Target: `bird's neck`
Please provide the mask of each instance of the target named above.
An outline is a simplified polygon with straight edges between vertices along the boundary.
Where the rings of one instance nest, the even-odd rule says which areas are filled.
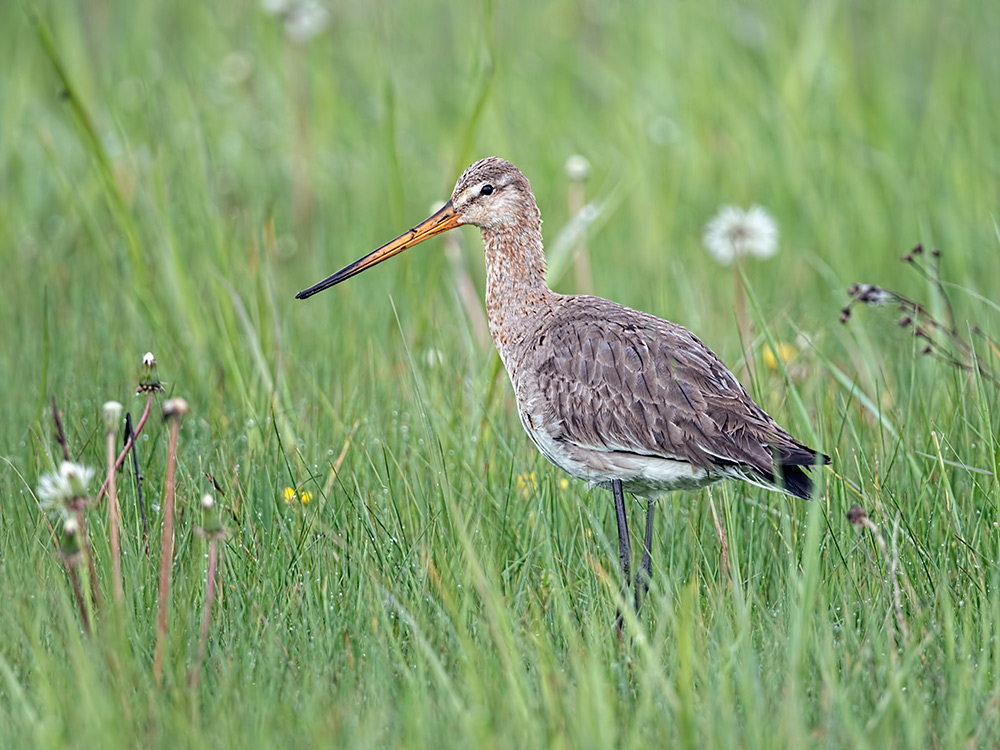
[[[541,231],[541,218],[536,214],[527,220],[482,229],[485,250],[487,277],[486,286],[486,305],[491,335],[502,357],[506,347],[513,342],[521,328],[518,323],[536,314],[551,302],[552,292],[546,284],[546,270]]]

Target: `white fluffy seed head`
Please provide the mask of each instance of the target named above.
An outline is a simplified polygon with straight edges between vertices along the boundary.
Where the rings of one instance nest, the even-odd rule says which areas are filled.
[[[568,178],[573,181],[578,182],[586,180],[589,175],[590,167],[588,160],[583,155],[575,154],[569,157],[565,163],[564,169]]]
[[[777,224],[767,211],[759,206],[753,206],[748,210],[733,206],[723,206],[716,215],[706,226],[703,238],[704,244],[712,256],[721,264],[730,265],[736,257],[755,256],[761,258],[766,258],[776,254],[779,233]]]

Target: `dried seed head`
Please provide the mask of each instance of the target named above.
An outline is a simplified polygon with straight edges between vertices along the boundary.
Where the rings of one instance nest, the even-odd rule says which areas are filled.
[[[157,375],[155,358],[151,352],[147,352],[143,357],[139,384],[136,391],[137,395],[143,393],[162,392],[164,389],[162,384]]]
[[[569,157],[565,163],[564,168],[567,176],[571,181],[578,182],[585,181],[589,175],[590,166],[588,161],[584,156],[576,154]]]
[[[862,527],[867,519],[867,514],[864,509],[857,505],[853,505],[847,512],[847,517],[850,523],[859,529]]]
[[[901,261],[908,263],[912,263],[914,260],[913,256],[910,252],[905,254],[901,256]]]
[[[921,243],[916,244],[911,251],[911,255],[919,255],[923,253],[923,247]]]
[[[107,432],[113,434],[117,433],[120,423],[123,409],[123,405],[119,402],[115,401],[108,401],[103,404],[102,409],[102,418]]]
[[[884,305],[892,300],[894,296],[892,292],[876,285],[864,283],[859,284],[854,284],[848,289],[848,293],[856,300],[872,306],[880,306]]]
[[[846,323],[850,317],[851,311],[850,307],[845,307],[841,310],[840,317],[840,323]]]
[[[928,355],[932,353],[932,347],[930,346],[926,346],[922,351],[923,356],[924,355]]]
[[[190,409],[186,401],[183,398],[178,397],[167,400],[163,405],[163,416],[165,420],[174,417],[179,417],[189,413]]]
[[[912,322],[912,318],[908,315],[905,315],[900,318],[899,323],[900,327],[905,327],[909,326]]]
[[[941,251],[936,248],[931,251],[931,253],[932,257],[937,258],[939,258],[941,254]]]
[[[202,519],[199,529],[199,533],[203,536],[211,538],[222,538],[225,534],[225,529],[222,524],[220,516],[213,496],[209,493],[205,493],[201,501],[202,507]]]

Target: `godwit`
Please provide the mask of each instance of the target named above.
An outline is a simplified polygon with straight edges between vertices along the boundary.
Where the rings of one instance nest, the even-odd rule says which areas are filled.
[[[656,496],[675,489],[696,489],[723,479],[738,479],[808,500],[813,485],[805,470],[830,459],[803,445],[783,429],[755,403],[722,361],[693,334],[676,324],[595,296],[557,294],[547,287],[540,214],[528,180],[512,163],[490,156],[471,165],[458,180],[450,200],[436,213],[395,239],[295,296],[303,300],[439,233],[468,223],[480,228],[485,248],[487,276],[486,303],[490,332],[512,383],[523,428],[545,457],[571,475],[614,492],[624,593],[630,582],[631,551],[623,492],[647,498],[643,557],[635,582],[635,606],[637,612],[651,576],[651,535]]]

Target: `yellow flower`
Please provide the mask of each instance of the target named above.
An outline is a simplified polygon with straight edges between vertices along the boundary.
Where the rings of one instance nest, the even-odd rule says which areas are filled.
[[[794,361],[797,355],[797,351],[794,346],[785,342],[776,342],[777,356],[786,365]],[[761,356],[766,367],[773,370],[777,370],[778,366],[777,359],[774,352],[769,345],[765,347]]]
[[[534,471],[526,474],[519,474],[516,478],[516,484],[517,492],[526,498],[530,496],[533,491],[537,490],[537,483]]]
[[[312,498],[312,493],[303,490],[300,494],[300,501],[304,504],[309,503]]]
[[[569,485],[569,482],[567,478],[564,477],[559,479],[559,489],[564,491],[568,489]]]
[[[296,495],[295,490],[291,487],[284,487],[284,497],[286,504],[290,504],[296,500]]]

